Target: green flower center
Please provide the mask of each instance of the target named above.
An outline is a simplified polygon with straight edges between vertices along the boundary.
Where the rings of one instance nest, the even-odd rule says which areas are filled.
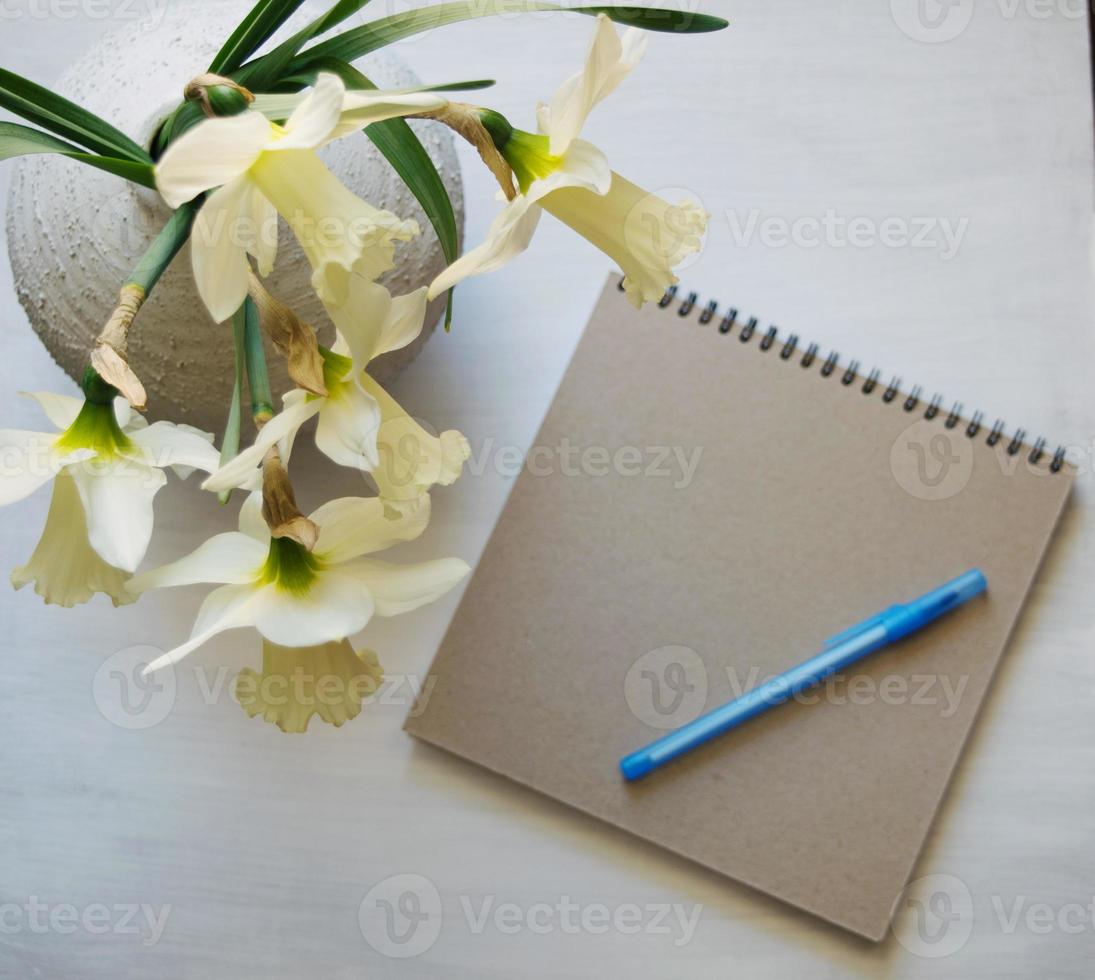
[[[328,392],[328,398],[335,398],[345,385],[344,380],[353,368],[352,358],[337,354],[324,347],[320,347],[320,351],[323,361],[323,375],[324,385]]]
[[[518,180],[522,193],[527,193],[533,182],[551,175],[559,169],[563,158],[550,153],[550,138],[545,135],[537,135],[515,129],[500,151],[513,170]]]
[[[94,450],[100,459],[111,459],[133,449],[133,444],[118,424],[112,404],[99,404],[86,400],[77,417],[58,439],[57,446],[64,451],[83,449]]]
[[[271,538],[268,555],[261,572],[259,580],[261,584],[273,584],[278,588],[295,595],[304,595],[322,567],[320,561],[297,542],[288,538]]]

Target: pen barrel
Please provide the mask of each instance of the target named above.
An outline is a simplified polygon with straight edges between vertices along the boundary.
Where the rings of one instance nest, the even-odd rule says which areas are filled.
[[[880,624],[837,645],[823,651],[783,673],[769,679],[742,695],[622,759],[620,765],[622,774],[629,780],[635,780],[692,749],[732,729],[772,707],[785,702],[796,694],[813,686],[887,643],[887,629]]]

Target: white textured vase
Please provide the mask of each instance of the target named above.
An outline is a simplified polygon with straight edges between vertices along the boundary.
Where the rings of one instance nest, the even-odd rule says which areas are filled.
[[[42,155],[21,159],[15,167],[7,204],[7,237],[16,291],[31,324],[55,360],[74,378],[81,376],[91,344],[116,302],[118,289],[171,213],[155,192],[58,156]],[[71,66],[55,89],[145,144],[161,118],[179,101],[185,82],[201,72],[253,2],[178,4],[104,37],[89,54]],[[130,360],[149,392],[149,413],[219,432],[224,423],[234,375],[231,329],[211,321],[194,289],[187,245],[169,268],[140,313],[131,334]],[[418,221],[423,235],[397,249],[397,268],[380,280],[398,295],[428,283],[446,265],[439,242],[416,200],[364,134],[358,133],[330,145],[320,153],[328,166],[350,189],[374,205]],[[282,222],[277,265],[266,283],[271,292],[319,329],[322,342],[329,342],[334,330],[310,286],[310,268],[301,250]],[[410,121],[434,161],[451,197],[462,239],[463,201],[459,166],[450,133],[436,124]],[[379,87],[418,85],[417,77],[397,58],[381,51],[358,63]],[[422,336],[414,344],[374,361],[376,379],[389,381],[415,356],[443,313],[443,297],[432,304]],[[280,357],[268,351],[272,388],[277,395],[291,388]]]

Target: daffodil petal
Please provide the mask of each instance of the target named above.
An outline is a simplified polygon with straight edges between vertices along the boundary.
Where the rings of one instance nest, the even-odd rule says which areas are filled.
[[[404,347],[418,337],[422,330],[427,310],[427,287],[422,287],[406,295],[393,298],[386,287],[353,274],[349,279],[345,303],[329,306],[327,310],[338,331],[338,343],[334,353],[349,354],[357,370],[365,369],[369,362],[384,353]]]
[[[147,675],[161,668],[178,662],[217,634],[232,629],[253,625],[255,607],[257,603],[258,593],[250,586],[225,585],[211,592],[202,603],[190,638],[184,643],[149,663],[142,671],[142,675]]]
[[[236,531],[215,535],[204,542],[192,553],[174,562],[134,575],[127,585],[128,592],[139,594],[154,588],[165,588],[207,583],[243,585],[258,579],[267,556],[267,547],[249,535]]]
[[[285,122],[285,135],[271,145],[271,150],[296,149],[313,149],[320,146],[329,139],[338,123],[342,110],[345,87],[341,79],[333,73],[320,72],[314,86]]]
[[[592,109],[614,91],[645,54],[646,38],[642,31],[633,28],[626,31],[622,43],[611,20],[603,14],[599,14],[583,69],[564,82],[554,95],[541,122],[542,129],[551,136],[550,149],[553,154],[561,155],[581,131]]]
[[[365,627],[373,613],[373,603],[369,591],[358,576],[343,574],[341,565],[338,570],[327,570],[318,574],[302,594],[297,594],[270,585],[257,593],[254,625],[265,638],[279,645],[290,647],[308,646],[330,642],[350,636]]]
[[[213,444],[213,436],[191,427],[160,421],[129,435],[129,439],[139,449],[144,464],[164,469],[169,466],[184,475],[196,469],[211,473],[219,467],[219,455]]]
[[[321,506],[309,518],[321,529],[314,553],[323,563],[338,564],[365,555],[385,550],[399,543],[412,540],[421,535],[428,524],[430,513],[429,496],[414,514],[392,519],[386,516],[383,504],[379,498],[346,497],[333,500]]]
[[[164,200],[175,209],[205,191],[231,182],[249,169],[273,137],[271,125],[261,113],[247,111],[234,116],[207,119],[192,128],[170,144],[156,165],[155,174],[157,188]]]
[[[91,450],[78,450],[64,455],[55,447],[59,435],[22,430],[0,429],[0,507],[25,498],[56,475],[66,463],[72,463],[95,456]]]
[[[246,243],[251,239],[246,227],[251,209],[250,196],[259,192],[243,177],[217,188],[205,201],[195,219],[190,238],[192,269],[197,289],[212,318],[220,323],[230,318],[242,304],[248,293],[248,265]]]
[[[114,412],[117,423],[128,434],[148,426],[147,420],[139,413],[133,410],[128,401],[123,397],[119,396],[114,399]]]
[[[322,399],[315,438],[316,445],[326,456],[339,465],[365,470],[374,468],[379,462],[377,439],[380,423],[380,410],[374,398],[361,389],[355,381],[343,382],[327,399]]]
[[[261,463],[267,451],[289,433],[294,432],[308,419],[319,412],[326,400],[322,398],[301,399],[290,402],[286,398],[286,407],[260,430],[254,444],[218,469],[201,484],[203,489],[216,492],[235,488],[245,484],[252,478],[253,472]]]
[[[330,138],[335,139],[357,131],[373,123],[397,117],[441,109],[449,100],[435,93],[420,92],[416,93],[388,93],[380,91],[355,91],[346,92],[343,102],[341,117]]]
[[[256,190],[250,194],[245,203],[248,210],[246,228],[247,235],[243,242],[246,251],[254,257],[259,274],[264,277],[269,275],[273,269],[277,257],[279,227],[277,210],[273,204],[261,193]]]
[[[610,192],[613,180],[613,174],[607,159],[601,150],[585,140],[574,140],[563,156],[560,167],[547,177],[535,181],[530,187],[527,195],[531,201],[540,202],[548,195],[563,188],[580,188],[602,196]]]
[[[374,356],[379,356],[387,352],[403,348],[415,340],[421,333],[424,325],[428,301],[428,287],[421,287],[411,293],[393,298]]]
[[[301,389],[294,389],[283,396],[283,411],[297,411],[300,404],[317,400],[315,396]],[[284,464],[288,466],[290,461],[299,427],[291,427],[279,441],[278,448]]]
[[[327,137],[328,141],[356,132],[370,124],[400,116],[436,110],[447,104],[448,100],[438,93],[421,91],[351,90],[343,95],[338,123]],[[310,95],[301,93],[282,94],[257,93],[251,107],[273,121],[289,119]]]
[[[493,222],[483,243],[465,254],[445,269],[429,286],[428,298],[433,299],[467,278],[496,270],[526,250],[534,234],[542,212],[541,208],[524,195],[520,195],[506,205]]]
[[[75,421],[84,403],[84,399],[50,392],[39,391],[37,392],[19,392],[20,396],[35,400],[49,420],[60,430],[65,430]]]
[[[441,597],[462,580],[471,569],[461,559],[447,558],[417,564],[397,565],[371,559],[358,559],[340,567],[365,585],[372,597],[377,615],[392,616],[412,611]]]
[[[108,467],[104,461],[96,461],[96,466],[87,465],[69,468],[83,504],[87,520],[89,541],[94,549],[107,563],[128,572],[134,572],[144,556],[153,530],[153,497],[167,481],[162,470],[122,461]]]
[[[355,366],[361,370],[376,356],[393,303],[390,292],[383,286],[360,275],[348,276],[346,297],[342,303],[328,305],[327,310]]]
[[[249,494],[241,506],[238,519],[238,526],[240,531],[263,544],[264,548],[268,547],[270,539],[270,532],[262,513],[263,502],[261,492],[256,491]]]

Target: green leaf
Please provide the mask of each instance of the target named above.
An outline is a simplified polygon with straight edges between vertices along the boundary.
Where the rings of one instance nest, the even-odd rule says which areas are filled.
[[[134,141],[101,118],[41,86],[5,69],[0,69],[0,106],[95,153],[105,156],[147,164],[152,162],[150,156]]]
[[[389,16],[345,32],[302,52],[292,63],[293,72],[301,70],[317,58],[331,57],[346,61],[352,61],[380,48],[413,35],[461,21],[506,13],[563,10],[594,16],[602,12],[616,22],[648,30],[678,33],[702,33],[720,30],[728,26],[728,22],[721,18],[679,10],[648,8],[599,6],[567,7],[544,0],[458,0]]]
[[[150,164],[114,157],[86,153],[78,147],[38,130],[12,122],[0,122],[0,161],[24,155],[47,153],[60,154],[150,188],[155,188],[154,171]]]
[[[179,137],[185,132],[206,118],[201,106],[198,102],[188,101],[182,103],[169,115],[155,135],[152,144],[152,155],[155,160],[159,159],[169,144]]]
[[[224,466],[239,453],[241,428],[243,375],[245,359],[245,327],[246,317],[245,306],[241,305],[233,317],[232,324],[234,348],[234,383],[220,455],[220,465]],[[229,489],[218,493],[219,503],[226,504],[229,500],[233,491]]]
[[[304,0],[259,0],[240,23],[210,64],[208,71],[224,75],[235,71],[295,12]]]
[[[419,202],[439,239],[446,262],[451,265],[459,256],[458,233],[454,211],[446,188],[431,158],[405,119],[395,118],[390,120],[374,123],[365,128],[365,133],[388,161]],[[451,326],[453,290],[449,289],[445,326],[446,330]]]
[[[459,256],[458,231],[452,204],[442,179],[427,151],[405,120],[400,117],[368,125],[364,131],[415,196],[437,234],[447,263],[453,263]],[[373,90],[377,87],[364,75],[348,64],[326,60],[323,66],[339,74],[349,89]],[[452,309],[452,290],[450,290],[446,318],[446,330],[451,323]]]
[[[283,77],[277,84],[277,93],[259,93],[251,107],[270,115],[268,108],[275,100],[284,100],[281,104],[295,106],[301,99],[290,102],[286,93],[297,93],[300,89],[314,85],[320,71],[338,71],[324,65],[327,59],[321,59],[300,73]],[[384,90],[391,94],[402,94],[427,92],[472,91],[488,89],[498,83],[492,79],[477,79],[398,88]]]
[[[592,16],[603,13],[616,23],[656,32],[683,34],[711,33],[726,29],[730,23],[721,17],[684,10],[657,8],[598,6],[584,6],[568,9]]]
[[[232,77],[240,84],[258,91],[269,89],[279,82],[283,73],[303,46],[314,38],[326,32],[368,4],[371,0],[341,0],[325,14],[312,21],[265,56],[241,68]]]

